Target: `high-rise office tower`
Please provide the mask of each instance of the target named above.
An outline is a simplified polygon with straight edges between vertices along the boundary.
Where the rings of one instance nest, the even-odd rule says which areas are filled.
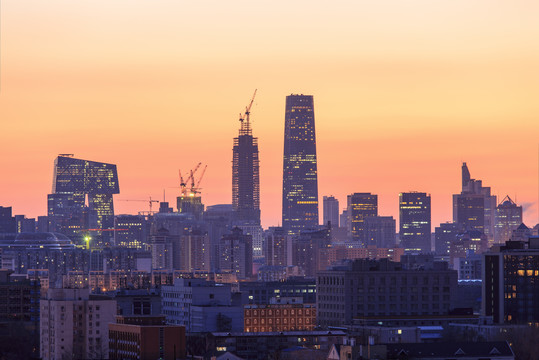
[[[96,216],[96,224],[98,229],[114,229],[114,217],[113,194],[119,194],[119,186],[116,165],[73,158],[72,155],[60,155],[55,159],[53,181],[52,194],[48,195],[48,214],[51,225],[51,231],[62,232],[69,232],[70,221],[74,216],[83,220],[83,225],[77,224],[76,226],[81,228],[92,223],[91,218]],[[102,232],[102,240],[106,243],[110,242],[112,236],[111,232]]]
[[[283,193],[282,216],[282,226],[288,234],[298,234],[303,230],[317,228],[319,222],[318,201],[317,168],[315,125],[313,96],[307,95],[289,95],[286,99],[283,169]]]
[[[255,96],[247,108],[243,116],[240,116],[240,127],[238,137],[234,138],[232,169],[232,202],[234,213],[234,224],[243,230],[244,234],[252,235],[253,249],[253,256],[262,256],[262,230],[260,224],[260,199],[259,166],[258,139],[253,137],[250,119],[250,110]]]
[[[329,221],[331,224],[331,228],[335,228],[339,227],[339,200],[332,196],[323,196],[323,226],[327,226]]]
[[[378,214],[378,200],[377,195],[369,193],[355,193],[347,196],[347,201],[349,224],[349,232],[352,239],[359,242],[366,247],[367,241],[365,227],[365,218],[379,215]]]
[[[507,195],[502,202],[496,207],[496,212],[495,235],[494,237],[495,243],[502,244],[511,239],[513,231],[519,227],[522,222],[522,206],[519,206]]]
[[[442,223],[437,227],[435,229],[435,254],[448,257],[450,253],[451,244],[457,240],[457,236],[459,233],[459,229],[458,224],[451,222],[445,222],[447,223]]]
[[[400,227],[399,231],[400,241],[400,245],[406,251],[427,252],[431,252],[431,199],[429,194],[418,192],[407,192],[399,194],[399,211]]]
[[[491,195],[491,188],[482,186],[482,180],[476,180],[471,178],[469,170],[466,163],[462,163],[462,189],[461,194],[457,194],[453,195],[453,221],[458,224],[460,231],[473,230],[484,232],[491,241],[494,237],[495,219],[497,201],[495,195]]]
[[[375,246],[379,248],[392,248],[396,246],[396,220],[391,216],[371,216],[364,219],[364,225],[366,242],[365,243],[366,246]]]

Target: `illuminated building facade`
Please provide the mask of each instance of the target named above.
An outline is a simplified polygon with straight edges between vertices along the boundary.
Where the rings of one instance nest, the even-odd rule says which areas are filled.
[[[399,193],[400,245],[405,251],[422,252],[431,252],[431,198],[429,194],[418,192]]]
[[[115,218],[115,222],[114,243],[116,246],[141,249],[148,247],[149,242],[149,223],[143,215],[117,215]]]
[[[280,298],[278,303],[275,298],[270,304],[258,305],[244,305],[244,332],[270,332],[277,331],[314,330],[316,325],[316,309],[314,304],[303,304],[303,297],[295,298]],[[292,301],[297,299],[297,303]]]
[[[369,193],[355,193],[347,196],[347,204],[349,220],[349,232],[353,240],[365,246],[367,241],[365,227],[365,218],[370,217],[378,216],[378,200],[377,195]]]
[[[518,228],[522,222],[522,206],[519,206],[507,195],[502,202],[496,207],[496,220],[494,241],[498,244],[502,244],[511,239],[511,236],[514,230]]]
[[[509,241],[503,246],[494,246],[487,252],[483,254],[483,274],[482,315],[493,317],[494,323],[519,324],[539,323],[539,299],[537,295],[539,291],[539,237],[532,237],[527,241]]]
[[[83,219],[90,219],[95,213],[96,229],[114,229],[114,217],[113,194],[119,194],[119,186],[116,165],[73,158],[73,157],[60,155],[55,159],[52,192],[48,197],[48,214],[52,227],[51,231],[55,231],[69,234],[72,216],[79,216]],[[110,243],[112,232],[102,232],[102,242]],[[77,224],[79,231],[84,226],[92,224],[82,221]]]
[[[317,168],[315,125],[313,96],[307,95],[289,95],[286,99],[283,169],[283,192],[282,215],[282,226],[288,234],[299,234],[301,230],[315,229],[319,224],[318,201]]]

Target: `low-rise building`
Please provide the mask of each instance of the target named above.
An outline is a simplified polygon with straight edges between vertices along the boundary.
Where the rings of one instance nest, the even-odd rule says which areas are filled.
[[[169,360],[175,360],[179,358],[184,358],[186,351],[186,343],[185,330],[184,326],[166,325],[165,316],[116,316],[116,323],[109,324],[109,359],[126,360],[152,360],[156,359]]]

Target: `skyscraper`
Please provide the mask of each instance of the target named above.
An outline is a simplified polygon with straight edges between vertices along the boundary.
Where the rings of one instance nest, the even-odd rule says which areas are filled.
[[[260,224],[260,199],[258,141],[257,137],[253,137],[248,111],[245,116],[240,119],[241,124],[238,137],[234,138],[233,155],[232,180],[232,202],[235,215],[237,220],[246,221],[251,221]]]
[[[313,95],[297,95],[292,94],[286,97],[283,171],[283,189],[282,226],[288,234],[297,234],[304,229],[315,229],[319,222],[318,201],[317,168],[315,125]]]
[[[358,241],[363,245],[366,246],[367,242],[365,227],[365,218],[379,215],[378,214],[378,200],[377,195],[369,193],[355,193],[347,196],[347,203],[349,222],[348,224],[349,228],[349,233],[353,240]]]
[[[245,114],[239,118],[241,123],[238,137],[234,138],[233,155],[232,180],[232,202],[234,213],[234,224],[243,230],[245,234],[251,235],[253,244],[253,255],[258,256],[262,256],[262,230],[260,224],[260,200],[259,167],[258,138],[253,137],[250,121],[250,111],[256,92],[256,90],[250,104],[246,109]]]
[[[332,196],[323,196],[323,226],[327,226],[329,221],[331,224],[331,228],[335,228],[339,227],[339,200]]]
[[[52,194],[48,195],[48,214],[51,225],[51,230],[64,233],[71,227],[70,220],[76,217],[83,219],[84,225],[76,224],[79,229],[93,222],[88,220],[95,216],[98,229],[114,229],[114,217],[113,194],[119,194],[119,186],[116,165],[73,158],[72,155],[60,155],[55,159],[53,181]],[[112,234],[104,232],[101,239],[105,242],[109,242]]]
[[[497,199],[495,195],[491,195],[491,188],[482,186],[482,180],[472,179],[466,163],[462,163],[462,189],[461,194],[457,194],[453,195],[453,221],[458,224],[460,231],[473,230],[477,230],[486,234],[491,241],[494,237],[494,233]]]
[[[431,252],[431,199],[429,194],[418,192],[407,192],[399,194],[399,212],[400,226],[399,235],[402,248],[406,251]]]
[[[498,244],[502,244],[511,239],[513,231],[519,227],[522,222],[522,206],[518,206],[508,195],[504,199],[496,208],[495,241]]]

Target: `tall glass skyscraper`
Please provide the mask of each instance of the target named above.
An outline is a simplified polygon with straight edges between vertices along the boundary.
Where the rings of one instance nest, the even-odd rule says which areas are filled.
[[[116,165],[79,159],[68,156],[61,155],[55,158],[52,194],[48,194],[48,213],[51,230],[72,235],[69,230],[94,226],[88,219],[95,215],[96,219],[95,224],[100,229],[114,229],[114,217],[113,194],[119,194],[119,186]],[[112,237],[112,233],[103,233],[103,241],[107,243],[108,237]]]
[[[399,209],[400,229],[399,234],[401,247],[408,252],[418,252],[427,253],[431,252],[431,199],[430,194],[419,192],[404,192],[399,194]]]
[[[316,228],[319,222],[318,203],[317,168],[315,126],[313,96],[309,95],[290,95],[286,97],[283,173],[283,192],[282,221],[283,227],[288,234],[298,234],[303,230]]]

